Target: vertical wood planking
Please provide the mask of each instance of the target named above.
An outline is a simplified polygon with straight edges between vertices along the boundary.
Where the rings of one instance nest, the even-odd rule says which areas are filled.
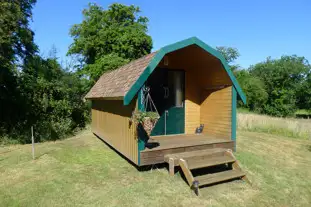
[[[122,100],[92,100],[92,131],[104,140],[110,145],[130,160],[137,164],[138,164],[138,147],[136,131],[136,125],[133,123],[131,124],[130,120],[132,113],[136,106],[136,100],[133,100],[133,104],[127,105],[129,106],[124,106]]]
[[[215,90],[214,91],[210,90],[210,91],[206,90],[203,94],[204,100],[201,105],[201,117],[200,122],[205,125],[204,129],[204,133],[214,135],[219,137],[231,139],[231,132],[232,100],[232,86],[223,89]]]
[[[188,134],[193,134],[195,133],[195,129],[200,125],[200,92],[198,84],[196,83],[197,77],[194,73],[189,70],[188,69],[186,73],[185,94],[185,133]]]

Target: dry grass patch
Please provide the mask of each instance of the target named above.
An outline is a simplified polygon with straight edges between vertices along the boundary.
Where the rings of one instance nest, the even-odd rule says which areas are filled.
[[[296,138],[309,139],[311,140],[311,120],[309,119],[282,118],[272,117],[265,115],[261,115],[249,113],[239,113],[237,119],[238,125],[238,129],[246,131],[250,131],[261,132],[269,133],[279,135]]]

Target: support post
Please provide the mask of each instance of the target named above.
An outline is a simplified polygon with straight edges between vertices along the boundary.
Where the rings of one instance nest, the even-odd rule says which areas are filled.
[[[241,167],[238,160],[236,158],[231,150],[230,149],[226,151],[225,154],[235,159],[235,163],[234,161],[232,165],[233,169],[240,171],[242,171]],[[242,178],[242,180],[243,180],[251,185],[253,184],[251,182],[245,174]]]
[[[175,171],[174,159],[173,158],[169,158],[169,173],[172,177],[173,175],[174,177]]]

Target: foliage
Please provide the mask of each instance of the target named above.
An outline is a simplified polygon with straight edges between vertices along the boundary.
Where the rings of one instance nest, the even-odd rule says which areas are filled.
[[[129,61],[130,60],[119,57],[116,53],[112,53],[107,55],[106,55],[97,59],[96,60],[94,64],[89,64],[84,66],[82,75],[84,73],[85,73],[89,76],[92,81],[89,83],[92,85],[94,84],[95,80],[97,80],[103,73],[108,71],[113,70],[129,62]]]
[[[88,9],[83,11],[84,19],[82,23],[73,26],[70,33],[74,40],[67,54],[77,55],[82,64],[77,72],[70,72],[59,64],[56,57],[55,46],[52,52],[52,57],[44,58],[39,56],[37,47],[33,40],[34,32],[28,27],[32,16],[32,8],[36,1],[32,0],[10,1],[5,0],[0,2],[0,66],[0,105],[1,109],[0,124],[0,136],[3,142],[15,142],[26,143],[30,141],[30,127],[34,125],[36,141],[60,139],[84,126],[88,120],[89,106],[83,99],[84,95],[96,79],[104,72],[112,70],[150,52],[152,45],[151,37],[147,35],[147,25],[148,19],[138,15],[140,11],[138,7],[119,4],[113,4],[106,10],[94,4],[90,4]]]
[[[145,119],[150,119],[152,121],[157,121],[159,118],[159,114],[156,112],[149,112],[137,111],[133,114],[132,121],[135,123],[143,123]]]
[[[37,51],[37,47],[33,41],[34,34],[29,27],[29,21],[32,15],[31,10],[36,0],[27,0],[13,1],[5,0],[0,2],[0,80],[0,136],[9,131],[14,127],[17,127],[17,120],[25,118],[25,114],[23,102],[23,98],[20,93],[18,74],[21,65]]]
[[[122,4],[114,3],[106,10],[95,4],[89,4],[89,8],[83,11],[84,19],[82,23],[74,25],[71,29],[70,34],[74,40],[68,51],[68,55],[80,55],[82,64],[79,69],[81,74],[90,77],[93,82],[97,80],[102,73],[116,68],[130,61],[141,57],[151,52],[152,44],[152,39],[147,33],[147,26],[148,18],[137,15],[140,13],[139,7],[131,6],[127,6]]]
[[[240,70],[236,75],[236,77],[244,92],[247,98],[247,102],[245,107],[242,103],[239,103],[239,105],[247,108],[251,110],[251,111],[262,112],[263,108],[263,107],[266,103],[268,98],[268,95],[264,87],[264,82],[262,81],[257,77],[250,75],[249,71],[245,70]]]
[[[235,60],[240,56],[240,54],[236,48],[230,47],[220,46],[215,48],[222,54],[229,65],[231,69],[231,70],[235,72],[240,66],[236,64],[234,64]]]
[[[83,102],[82,97],[84,93],[83,88],[83,84],[76,74],[69,73],[61,67],[55,58],[48,58],[44,59],[39,56],[35,55],[26,62],[18,76],[18,83],[21,100],[21,104],[17,105],[18,116],[5,127],[5,133],[9,135],[11,139],[24,143],[30,142],[30,127],[34,126],[36,141],[50,140],[54,140],[62,138],[67,135],[72,133],[77,128],[84,127],[88,117],[88,111],[86,103]]]
[[[305,80],[301,85],[301,86],[298,90],[298,95],[297,93],[298,99],[298,104],[297,104],[300,109],[305,109],[309,111],[311,114],[311,70],[310,70]]]
[[[0,26],[1,24],[0,33],[0,59],[1,67],[9,68],[14,62],[19,60],[23,60],[33,54],[37,51],[37,46],[34,44],[33,39],[34,33],[30,30],[29,25],[29,20],[32,16],[32,8],[36,1],[37,0],[21,0],[17,1],[7,0],[2,0],[0,3]]]
[[[279,59],[274,60],[270,58],[263,62],[255,65],[250,68],[250,75],[260,78],[264,83],[266,91],[268,94],[268,99],[266,104],[263,108],[264,113],[276,116],[288,116],[293,115],[297,108],[297,103],[299,99],[299,92],[301,89],[302,84],[306,81],[306,78],[310,72],[310,65],[304,57],[290,56],[283,56]]]

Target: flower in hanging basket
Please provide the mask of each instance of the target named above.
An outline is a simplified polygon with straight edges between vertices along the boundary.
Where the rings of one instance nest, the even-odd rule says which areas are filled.
[[[159,114],[156,112],[136,112],[133,117],[134,118],[134,122],[142,124],[142,125],[144,129],[148,135],[149,137],[151,133],[151,132],[155,126],[159,118]]]

